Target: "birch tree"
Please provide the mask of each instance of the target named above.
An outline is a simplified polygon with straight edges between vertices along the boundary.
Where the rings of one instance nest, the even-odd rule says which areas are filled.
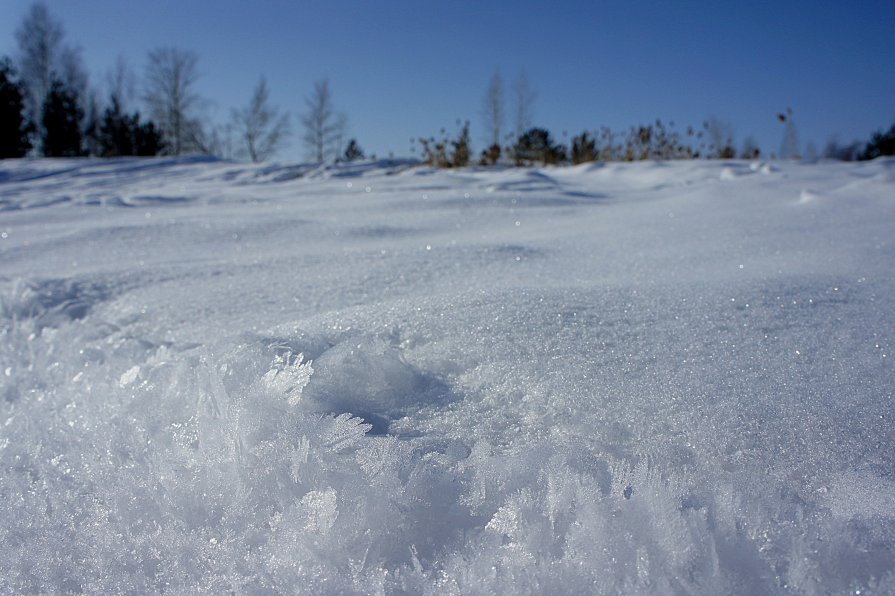
[[[198,58],[195,53],[177,48],[159,48],[149,53],[146,71],[144,99],[150,112],[151,118],[162,130],[163,138],[168,153],[175,155],[198,151],[203,152],[207,151],[206,143],[203,139],[202,125],[197,112],[205,103],[195,90],[199,75],[197,68]]]
[[[523,71],[514,82],[513,87],[513,94],[515,102],[515,133],[517,140],[527,131],[532,127],[534,115],[534,105],[537,95],[532,88],[526,75]]]
[[[282,147],[289,133],[289,117],[286,113],[281,114],[278,108],[270,105],[269,100],[269,92],[266,81],[262,76],[255,88],[252,98],[247,106],[233,112],[233,119],[235,128],[244,147],[244,151],[253,162],[261,162],[267,159]]]
[[[491,79],[487,88],[483,103],[483,114],[488,146],[500,146],[501,140],[501,134],[503,127],[505,116],[505,106],[503,81],[499,71],[495,71]]]
[[[336,114],[327,78],[316,82],[313,91],[305,100],[307,111],[302,117],[304,132],[302,139],[312,160],[321,161],[332,155],[337,155],[341,152],[340,147],[347,125],[347,117],[343,114]]]
[[[21,77],[27,90],[26,105],[32,121],[39,123],[41,119],[41,110],[53,82],[54,73],[58,73],[64,33],[61,23],[53,18],[44,3],[35,3],[31,7],[15,34],[19,50],[18,64]]]
[[[51,15],[45,4],[39,2],[32,5],[15,34],[18,47],[18,70],[26,91],[25,104],[29,119],[36,124],[36,140],[44,139],[45,133],[42,111],[55,81],[62,83],[70,93],[75,94],[81,103],[89,104],[92,100],[88,88],[88,80],[79,49],[64,44],[65,33],[62,24]],[[86,124],[82,115],[79,125],[84,133]]]

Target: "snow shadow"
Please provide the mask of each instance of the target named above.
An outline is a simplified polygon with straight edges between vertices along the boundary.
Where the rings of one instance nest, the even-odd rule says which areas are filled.
[[[387,238],[406,237],[418,234],[419,230],[413,228],[387,225],[366,225],[352,228],[349,232],[351,236],[366,238],[382,239]]]
[[[139,195],[130,197],[115,197],[103,203],[108,206],[131,207],[161,206],[190,203],[196,199],[192,197],[181,196],[146,195]]]
[[[355,178],[371,175],[394,175],[419,165],[418,159],[382,159],[373,161],[349,162],[317,162],[289,165],[276,164],[259,169],[252,178],[245,181],[247,183],[279,183],[299,179]],[[229,180],[234,177],[233,172],[228,172]]]
[[[0,312],[5,320],[20,320],[32,319],[39,330],[45,327],[57,327],[67,322],[84,319],[98,303],[105,301],[109,298],[108,288],[96,282],[72,279],[45,279],[43,280],[16,280],[0,298]]]
[[[435,372],[423,370],[406,361],[400,348],[389,341],[378,337],[354,334],[338,338],[327,338],[304,336],[299,340],[268,337],[260,340],[280,358],[300,353],[313,367],[313,376],[301,395],[300,409],[306,412],[334,415],[348,414],[359,417],[372,427],[368,433],[372,435],[389,435],[389,426],[393,421],[426,408],[437,408],[459,399],[447,384]]]
[[[392,421],[422,408],[441,405],[453,399],[447,384],[406,362],[397,348],[375,339],[349,339],[328,349],[314,360],[315,375],[303,396],[314,410],[335,414],[348,413],[361,417],[372,426],[371,434],[386,434]]]

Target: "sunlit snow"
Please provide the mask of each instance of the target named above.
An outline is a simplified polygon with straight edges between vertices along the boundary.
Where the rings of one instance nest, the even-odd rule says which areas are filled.
[[[0,592],[423,593],[659,594],[894,593],[895,583],[895,163],[687,162],[589,165],[563,168],[434,170],[401,161],[313,166],[252,166],[209,160],[2,160],[0,171]]]

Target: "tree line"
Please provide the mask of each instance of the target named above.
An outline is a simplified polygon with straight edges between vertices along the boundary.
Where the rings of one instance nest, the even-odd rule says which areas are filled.
[[[424,162],[435,167],[462,167],[475,164],[482,166],[494,165],[577,164],[592,162],[689,159],[757,159],[763,156],[761,149],[750,135],[737,150],[732,126],[713,115],[698,126],[687,126],[679,131],[673,122],[664,123],[661,119],[619,131],[604,127],[591,131],[586,130],[570,138],[565,131],[558,140],[546,128],[531,126],[534,115],[534,103],[537,96],[524,73],[519,75],[507,94],[500,72],[496,71],[491,78],[483,97],[481,118],[485,129],[485,147],[476,158],[471,150],[470,121],[456,121],[457,131],[452,135],[442,128],[438,136],[411,139],[412,151],[418,147]],[[788,108],[775,116],[783,126],[780,150],[769,155],[773,159],[798,159],[812,162],[821,157],[843,160],[864,160],[895,153],[895,124],[888,131],[875,132],[868,142],[856,142],[843,146],[832,139],[820,154],[811,142],[801,151],[792,109]],[[511,130],[505,131],[509,103],[511,103],[513,120]]]
[[[261,76],[245,106],[232,110],[227,124],[212,126],[205,116],[210,102],[198,94],[198,56],[183,48],[159,48],[148,53],[139,95],[135,75],[121,58],[106,78],[107,95],[103,102],[89,81],[78,50],[66,42],[64,29],[41,2],[32,5],[16,32],[18,55],[0,58],[0,158],[34,155],[49,157],[97,156],[101,157],[206,154],[266,161],[284,146],[291,134],[290,115],[271,103],[267,81]],[[473,152],[469,121],[457,122],[457,133],[411,139],[411,151],[419,148],[423,161],[437,168],[503,164],[517,165],[710,158],[759,158],[763,153],[750,136],[737,151],[731,126],[714,116],[696,127],[690,125],[681,130],[660,120],[616,132],[606,127],[556,139],[546,128],[533,126],[537,95],[523,71],[507,89],[498,70],[490,79],[483,98],[481,116],[485,149],[477,156]],[[336,110],[328,79],[321,79],[305,99],[305,112],[300,116],[301,141],[312,161],[364,159],[364,153],[355,139],[347,139],[347,115]],[[895,128],[875,133],[869,141],[841,145],[831,140],[821,154],[810,144],[801,152],[791,109],[776,116],[784,128],[780,151],[770,157],[813,159],[823,157],[851,160],[894,154]],[[146,112],[134,107],[137,95]],[[513,109],[507,110],[508,96]]]
[[[198,57],[194,52],[174,47],[158,48],[148,54],[139,96],[146,113],[135,108],[136,77],[121,58],[107,77],[108,96],[102,101],[89,81],[78,50],[66,42],[64,28],[41,2],[32,5],[15,34],[18,50],[16,57],[0,57],[0,158],[29,156],[60,157],[97,156],[102,157],[207,154],[246,158],[256,162],[266,160],[283,147],[291,132],[290,115],[271,104],[267,81],[261,76],[246,106],[232,110],[228,124],[213,127],[204,116],[210,103],[198,93]],[[363,152],[355,139],[346,142],[347,116],[336,111],[327,79],[319,80],[305,102],[307,112],[301,116],[302,138],[310,158],[320,161],[331,158],[362,159]]]

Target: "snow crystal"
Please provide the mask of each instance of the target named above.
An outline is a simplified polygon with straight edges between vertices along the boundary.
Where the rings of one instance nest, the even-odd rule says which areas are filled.
[[[135,365],[129,369],[120,376],[119,382],[119,386],[123,388],[129,385],[135,381],[138,376],[140,371],[140,365]]]

